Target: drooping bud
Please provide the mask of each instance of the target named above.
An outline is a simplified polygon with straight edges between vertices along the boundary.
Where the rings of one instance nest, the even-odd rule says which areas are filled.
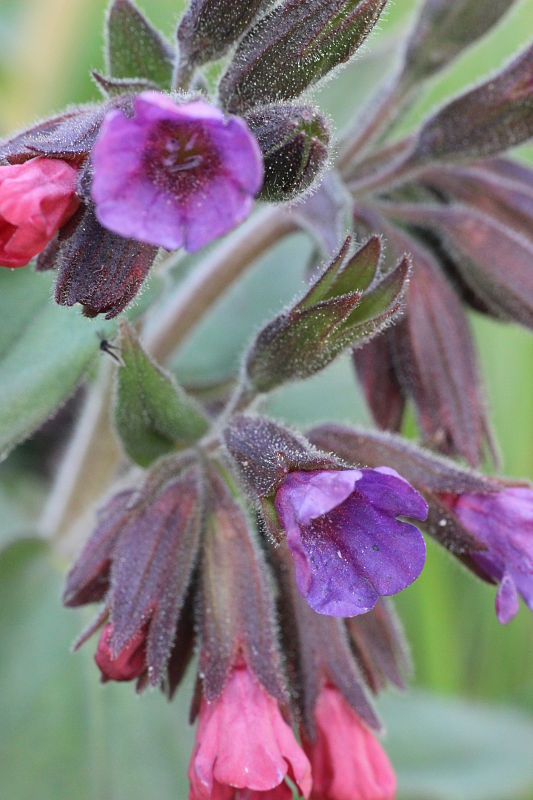
[[[115,406],[115,425],[125,450],[130,458],[142,466],[147,466],[159,456],[192,444],[208,431],[209,424],[204,414],[196,404],[172,378],[153,362],[142,348],[132,329],[124,321],[121,325],[121,357],[123,363],[118,370]]]
[[[417,23],[406,45],[405,54],[404,81],[409,83],[428,78],[448,65],[467,48],[486,34],[507,12],[516,0],[490,0],[489,4],[475,0],[426,0],[422,7]]]
[[[175,678],[167,671],[177,632],[188,627],[178,625],[197,558],[202,512],[202,495],[199,472],[194,466],[176,475],[156,491],[150,491],[150,479],[135,497],[128,491],[110,501],[100,515],[97,528],[69,575],[65,592],[65,604],[73,606],[99,599],[107,588],[104,609],[97,620],[106,619],[109,625],[101,635],[97,661],[108,679],[129,680],[138,677],[138,689],[143,688],[147,681],[156,686],[166,683],[175,689]],[[86,640],[88,634],[84,634],[78,644]],[[89,634],[96,628],[92,625]]]
[[[411,158],[415,162],[473,160],[497,154],[526,141],[533,136],[533,46],[532,44],[499,73],[485,82],[448,103],[425,122],[421,129]]]
[[[391,333],[390,342],[397,375],[405,391],[413,397],[421,430],[426,442],[448,454],[458,453],[475,467],[482,458],[485,441],[492,445],[485,401],[474,343],[464,309],[457,295],[429,251],[396,229],[392,240],[411,253],[413,260],[413,270],[406,294],[406,309],[404,317]]]
[[[113,0],[109,10],[106,25],[106,46],[105,50],[107,70],[112,78],[133,78],[146,79],[166,90],[170,90],[174,60],[174,52],[172,47],[150,23],[131,0]]]
[[[233,0],[229,3],[225,0],[190,0],[189,5],[180,22],[177,34],[179,46],[180,61],[185,61],[198,66],[221,57],[251,24],[256,16],[272,4],[272,0]]]
[[[113,634],[113,626],[107,623],[101,632],[95,656],[95,661],[102,674],[101,680],[105,683],[109,680],[118,681],[129,681],[141,678],[147,669],[146,658],[146,637],[144,629],[137,631],[133,636],[120,650],[117,655],[112,649],[111,642]]]
[[[80,303],[89,317],[102,313],[109,319],[120,313],[137,294],[156,256],[157,248],[119,236],[104,228],[97,220],[91,208],[82,208],[66,227],[64,240],[59,250],[58,260],[59,272],[55,293],[56,303],[69,306]]]
[[[465,284],[486,309],[498,317],[514,321],[531,328],[533,327],[533,274],[531,268],[533,256],[533,241],[522,236],[496,220],[470,206],[458,204],[442,205],[402,204],[390,208],[390,216],[430,230],[437,234]]]
[[[406,401],[404,390],[398,379],[394,362],[392,346],[397,329],[395,325],[390,331],[386,331],[372,339],[361,347],[357,348],[353,351],[353,361],[372,416],[377,425],[385,430],[399,431],[402,423]]]
[[[304,297],[289,310],[284,312],[267,325],[257,336],[246,358],[245,367],[249,382],[259,392],[268,391],[289,380],[305,378],[321,370],[346,348],[361,343],[375,335],[395,318],[401,310],[404,287],[410,266],[408,259],[404,259],[385,277],[378,276],[381,248],[379,237],[373,237],[351,257],[347,257],[349,239],[335,259],[315,281]]]
[[[263,185],[259,195],[260,199],[273,202],[280,202],[290,200],[307,190],[321,173],[327,161],[330,130],[324,118],[311,107],[286,103],[268,106],[252,112],[245,116],[246,121],[257,140],[263,155],[265,172]]]
[[[214,467],[209,470],[207,497],[206,532],[200,572],[201,576],[200,630],[202,643],[199,663],[204,696],[210,703],[219,697],[232,670],[243,661],[270,695],[283,703],[288,701],[276,636],[275,615],[267,568],[261,553],[254,541],[250,526],[245,514]]]
[[[306,88],[324,78],[334,68],[350,59],[372,30],[385,6],[387,0],[314,0],[304,3],[299,0],[285,0],[263,17],[249,30],[240,43],[232,61],[221,80],[219,91],[222,104],[232,112],[240,113],[258,105],[297,98]]]

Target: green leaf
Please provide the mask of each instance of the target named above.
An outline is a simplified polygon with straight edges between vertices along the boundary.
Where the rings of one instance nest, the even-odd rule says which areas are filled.
[[[131,78],[146,79],[167,90],[171,87],[174,63],[174,52],[171,46],[151,24],[130,0],[113,0],[109,10],[106,26],[106,59],[108,72],[112,78]]]
[[[491,707],[419,691],[398,695],[388,695],[381,700],[380,709],[388,730],[385,746],[398,773],[398,800],[503,800],[530,797],[533,786],[533,763],[531,757],[533,745],[533,719],[516,710],[503,707]]]
[[[18,443],[26,438],[57,410],[73,392],[88,368],[99,347],[98,333],[109,334],[114,328],[113,324],[90,321],[75,311],[57,306],[50,301],[52,276],[48,273],[35,273],[29,269],[14,271],[0,270],[0,394],[0,455],[4,456]]]
[[[191,445],[208,431],[209,422],[199,408],[174,381],[153,362],[143,350],[132,330],[124,322],[121,327],[121,352],[124,365],[118,370],[115,415],[116,428],[128,456],[142,466],[147,466],[158,457],[179,448]]]

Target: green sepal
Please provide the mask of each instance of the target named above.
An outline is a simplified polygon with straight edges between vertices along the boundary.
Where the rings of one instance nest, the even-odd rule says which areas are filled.
[[[367,289],[376,277],[381,257],[381,239],[377,236],[373,236],[346,262],[346,257],[351,241],[351,237],[346,240],[338,255],[319,280],[315,283],[301,303],[299,307],[307,307],[317,302],[326,300],[346,294],[356,290],[362,293]]]
[[[411,266],[409,257],[405,256],[392,271],[368,289],[363,295],[358,305],[339,329],[337,336],[340,346],[357,346],[377,334],[393,322],[402,310],[406,284],[410,274]]]
[[[107,72],[113,78],[132,78],[148,80],[163,89],[170,90],[174,68],[175,52],[171,46],[130,0],[112,0],[106,20],[106,45],[105,49]]]
[[[144,351],[132,329],[124,321],[121,325],[121,357],[123,364],[118,370],[114,414],[115,426],[126,453],[135,462],[145,467],[159,457],[172,451],[192,445],[207,432],[210,422],[196,404]]]

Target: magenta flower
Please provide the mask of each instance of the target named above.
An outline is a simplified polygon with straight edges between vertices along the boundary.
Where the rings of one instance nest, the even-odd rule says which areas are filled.
[[[189,767],[190,792],[188,800],[232,800],[236,797],[251,800],[290,800],[292,792],[284,780],[287,775],[291,778],[304,796],[308,798],[311,787],[311,768],[308,760],[282,716],[277,702],[257,680],[244,663],[234,668],[224,689],[218,699],[210,703],[204,699],[201,706],[195,744]]]
[[[311,762],[313,781],[311,800],[393,800],[396,792],[396,776],[387,756],[377,739],[361,720],[342,694],[331,685],[325,685],[320,691],[315,710],[316,736],[313,742],[303,732],[302,737],[305,751]]]
[[[510,487],[493,494],[462,494],[458,498],[446,496],[446,502],[450,504],[464,526],[487,547],[486,551],[472,554],[473,558],[489,577],[500,584],[496,599],[496,610],[499,621],[504,624],[510,621],[519,610],[519,593],[529,608],[533,611],[533,489],[526,487]]]
[[[100,224],[121,235],[171,250],[184,246],[188,252],[196,251],[229,231],[246,218],[252,209],[253,198],[262,185],[263,173],[262,157],[256,141],[242,120],[235,117],[226,117],[221,111],[201,99],[179,104],[157,91],[146,91],[134,98],[135,117],[129,118],[121,110],[113,110],[106,115],[92,154],[94,172],[92,195]]]
[[[392,469],[383,467],[376,469],[291,472],[275,495],[275,507],[287,536],[287,541],[295,562],[296,580],[299,590],[316,612],[333,616],[349,617],[364,613],[373,608],[380,596],[396,594],[414,581],[419,575],[425,563],[425,542],[419,531],[411,524],[397,519],[398,515],[424,520],[427,514],[427,505],[424,499]]]

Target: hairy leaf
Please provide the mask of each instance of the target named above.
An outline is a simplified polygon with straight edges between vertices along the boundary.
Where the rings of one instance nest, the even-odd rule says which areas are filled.
[[[193,444],[208,430],[208,421],[193,400],[166,374],[145,353],[131,329],[123,322],[121,341],[121,354],[123,365],[118,369],[115,413],[115,424],[126,452],[131,459],[143,466],[147,466],[158,457],[179,448]]]
[[[112,78],[135,78],[149,80],[164,89],[170,89],[173,71],[174,57],[173,49],[130,0],[112,0],[108,14],[106,26],[106,60],[108,72]]]

